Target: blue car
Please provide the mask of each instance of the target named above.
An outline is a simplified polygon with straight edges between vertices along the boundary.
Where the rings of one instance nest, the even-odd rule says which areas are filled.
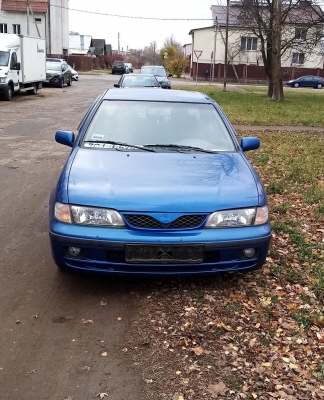
[[[110,89],[98,97],[79,125],[77,137],[71,131],[57,131],[55,138],[58,143],[71,147],[71,152],[50,198],[49,232],[53,258],[59,269],[81,270],[108,273],[137,274],[198,274],[240,270],[247,271],[259,268],[265,263],[271,237],[266,194],[257,174],[245,156],[244,151],[257,149],[260,145],[259,138],[247,137],[238,142],[235,131],[222,110],[212,99],[201,93],[144,89],[132,90]]]

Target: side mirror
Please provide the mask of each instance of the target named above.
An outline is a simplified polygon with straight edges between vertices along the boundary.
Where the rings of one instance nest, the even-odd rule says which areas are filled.
[[[172,77],[173,75],[169,73],[168,76],[168,77]]]
[[[114,84],[114,87],[119,88],[120,88],[120,84],[116,83],[118,84]]]
[[[241,147],[243,151],[246,151],[258,149],[260,146],[260,141],[258,138],[254,137],[245,137],[241,139]]]
[[[21,64],[18,62],[17,61],[15,68],[14,69],[19,71],[21,68]]]
[[[55,140],[56,142],[67,146],[72,147],[73,144],[75,139],[74,137],[74,133],[69,131],[57,131],[55,135]]]

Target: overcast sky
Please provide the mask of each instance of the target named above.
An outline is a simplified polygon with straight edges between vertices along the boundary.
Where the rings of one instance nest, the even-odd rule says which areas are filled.
[[[71,10],[74,9],[136,17],[169,18],[184,18],[207,19],[211,18],[210,5],[217,3],[210,0],[119,0],[69,0],[70,14],[70,31],[78,32],[85,35],[90,35],[94,38],[99,39],[105,39],[107,44],[111,44],[113,49],[117,49],[118,43],[118,31],[120,34],[120,49],[132,48],[139,49],[149,45],[152,40],[156,40],[158,48],[162,47],[165,38],[173,34],[175,39],[182,44],[191,43],[191,36],[188,34],[191,29],[201,27],[213,25],[211,21],[171,21],[147,20],[131,18],[125,18],[103,15],[97,15],[75,11]]]

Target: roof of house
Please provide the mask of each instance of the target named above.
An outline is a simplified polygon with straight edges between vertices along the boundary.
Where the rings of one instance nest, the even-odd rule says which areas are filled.
[[[319,21],[320,16],[324,15],[322,9],[317,5],[313,5],[311,1],[307,0],[302,0],[294,6],[290,5],[290,9],[286,21],[287,23],[296,24],[306,24],[312,21]],[[247,0],[246,3],[239,1],[231,1],[229,4],[229,27],[243,27],[244,25],[251,26],[253,22],[249,17],[250,13],[245,19],[243,16],[245,4],[246,4],[249,9],[249,0]],[[216,5],[212,5],[210,8],[212,12],[212,18],[214,22],[217,19],[218,26],[225,26],[226,22],[227,10],[226,6]],[[263,18],[266,20],[268,16],[268,7],[266,4],[262,10]],[[285,10],[285,6],[284,3],[282,7],[283,13]],[[251,7],[254,7],[253,2],[250,0]],[[244,24],[244,20],[248,22]]]
[[[106,47],[105,39],[92,39],[91,43],[91,47],[95,47],[94,54],[99,56],[105,54],[105,45]]]
[[[1,6],[1,10],[4,11],[15,11],[26,12],[27,10],[27,4],[26,0],[2,0]],[[48,9],[48,1],[46,0],[29,0],[29,2],[33,12],[47,13]]]

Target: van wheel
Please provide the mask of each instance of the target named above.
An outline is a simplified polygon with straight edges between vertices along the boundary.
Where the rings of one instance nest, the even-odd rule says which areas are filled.
[[[28,92],[32,95],[36,95],[38,91],[38,88],[36,82],[33,86],[33,89]]]
[[[6,89],[5,90],[4,97],[5,101],[10,101],[12,100],[13,90],[11,85],[8,85]]]

